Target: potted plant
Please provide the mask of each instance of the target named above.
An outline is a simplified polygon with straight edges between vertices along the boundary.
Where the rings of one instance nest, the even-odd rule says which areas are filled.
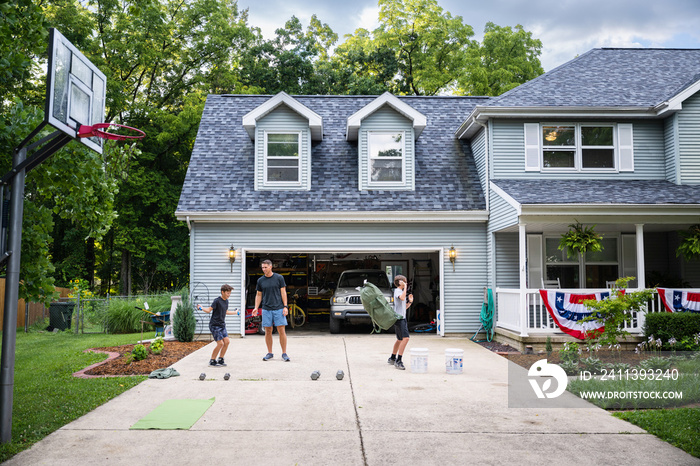
[[[595,232],[595,225],[586,227],[576,220],[576,224],[570,224],[568,232],[562,235],[558,249],[567,251],[567,256],[572,258],[577,257],[577,254],[584,254],[589,251],[592,252],[598,252],[602,250],[602,236]]]
[[[682,256],[686,261],[690,261],[700,259],[700,225],[695,224],[691,226],[688,230],[679,232],[682,239],[680,244],[676,252],[676,257]]]

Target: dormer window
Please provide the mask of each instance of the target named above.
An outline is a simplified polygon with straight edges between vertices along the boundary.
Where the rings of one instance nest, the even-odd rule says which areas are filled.
[[[279,133],[265,132],[265,183],[271,183],[280,182],[284,183],[299,182],[300,178],[300,133]]]
[[[404,183],[405,141],[405,134],[402,132],[369,132],[368,136],[369,142],[370,168],[371,182],[387,182]]]

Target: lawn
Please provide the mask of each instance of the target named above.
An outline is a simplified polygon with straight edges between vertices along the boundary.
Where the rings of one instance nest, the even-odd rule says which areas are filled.
[[[644,429],[648,432],[700,459],[700,409],[696,408],[677,408],[679,409],[634,411],[618,412],[612,415],[632,423]]]
[[[13,403],[12,439],[10,443],[0,445],[0,463],[35,443],[54,431],[94,409],[146,379],[146,376],[108,378],[80,379],[71,374],[91,364],[107,359],[105,354],[83,353],[87,348],[137,343],[141,334],[112,335],[98,334],[89,335],[66,332],[51,333],[47,332],[18,332],[16,346]]]

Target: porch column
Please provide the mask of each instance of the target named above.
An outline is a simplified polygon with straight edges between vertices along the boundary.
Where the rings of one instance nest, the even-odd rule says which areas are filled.
[[[519,307],[520,335],[525,337],[528,336],[527,313],[527,297],[526,293],[527,285],[527,271],[526,238],[526,224],[522,223],[518,225],[519,233],[519,299]]]
[[[637,272],[638,288],[642,289],[646,288],[645,283],[645,275],[644,252],[643,224],[636,224],[636,238]]]

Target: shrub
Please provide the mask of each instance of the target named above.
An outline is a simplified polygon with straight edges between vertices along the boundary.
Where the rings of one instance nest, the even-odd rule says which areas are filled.
[[[592,374],[597,374],[601,373],[604,366],[602,361],[598,358],[590,356],[592,357],[582,358],[580,361],[580,365],[582,369],[591,373]]]
[[[144,301],[149,302],[149,311],[155,313],[169,311],[171,302],[169,293],[156,296],[145,298],[141,297],[125,298],[114,298],[109,301],[107,312],[107,324],[108,332],[113,334],[134,333],[141,331],[141,320],[145,321],[148,325],[153,325],[150,315],[139,309],[144,307]]]
[[[644,329],[646,337],[653,335],[665,342],[673,338],[678,342],[684,342],[690,344],[693,340],[696,334],[700,333],[700,313],[680,312],[668,313],[670,312],[647,313]],[[663,349],[674,349],[666,343]],[[678,345],[675,349],[681,349]],[[686,349],[695,349],[691,347]]]
[[[182,290],[182,299],[176,308],[175,314],[172,320],[173,328],[173,333],[176,339],[182,342],[193,342],[196,325],[193,304],[190,299],[188,288]]]
[[[164,341],[162,337],[158,337],[150,344],[149,348],[152,354],[159,354],[163,351],[164,347]]]
[[[566,342],[559,351],[559,358],[561,362],[565,362],[578,363],[580,355],[580,349],[578,343],[572,342]]]
[[[644,370],[668,370],[671,366],[671,360],[667,358],[663,357],[651,357],[640,362],[639,367]]]
[[[578,374],[579,370],[579,366],[577,361],[572,361],[568,360],[570,361],[564,361],[559,364],[560,367],[564,370],[567,375],[574,375]]]
[[[551,340],[551,336],[547,336],[546,342],[545,345],[545,350],[547,354],[547,357],[550,358],[553,351],[552,343]]]
[[[140,344],[134,346],[134,348],[132,352],[133,359],[137,361],[145,359],[148,357],[148,352],[145,347],[144,345]]]

